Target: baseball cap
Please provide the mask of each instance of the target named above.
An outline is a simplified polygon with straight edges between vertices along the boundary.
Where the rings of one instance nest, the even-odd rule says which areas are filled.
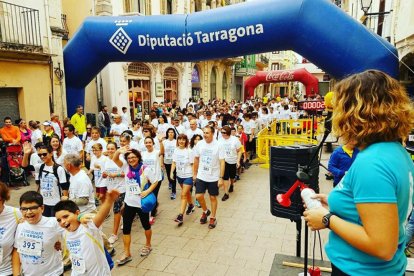
[[[43,121],[43,126],[51,126],[51,123],[49,121],[45,121],[44,123]]]

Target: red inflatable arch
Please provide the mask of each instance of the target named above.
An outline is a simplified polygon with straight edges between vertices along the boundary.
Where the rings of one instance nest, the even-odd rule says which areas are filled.
[[[257,86],[262,83],[272,83],[281,82],[298,81],[304,84],[306,88],[306,96],[312,96],[318,94],[318,79],[306,70],[307,69],[301,68],[303,69],[289,70],[265,71],[257,71],[255,76],[253,76],[247,79],[244,84],[245,92],[244,91],[245,99],[249,98],[254,96],[254,91]]]

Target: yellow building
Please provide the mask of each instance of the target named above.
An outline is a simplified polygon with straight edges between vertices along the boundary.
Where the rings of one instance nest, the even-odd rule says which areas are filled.
[[[0,120],[2,125],[4,116],[11,116],[13,121],[19,118],[42,121],[50,118],[50,113],[55,112],[62,118],[65,113],[65,103],[62,52],[62,37],[66,33],[62,25],[62,21],[60,1],[34,0],[30,1],[18,0],[2,1],[0,7]]]

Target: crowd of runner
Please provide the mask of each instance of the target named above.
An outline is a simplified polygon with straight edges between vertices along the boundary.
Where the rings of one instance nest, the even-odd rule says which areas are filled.
[[[98,127],[86,121],[82,106],[78,106],[75,114],[61,122],[56,114],[51,114],[51,119],[43,122],[16,120],[14,126],[11,117],[4,118],[4,126],[0,131],[4,144],[22,144],[22,166],[26,173],[34,176],[37,185],[35,191],[28,191],[21,196],[19,209],[4,204],[10,197],[6,172],[6,158],[2,158],[2,182],[0,188],[0,275],[63,275],[64,264],[72,267],[72,275],[110,275],[111,263],[109,255],[114,252],[112,246],[117,240],[121,228],[124,247],[124,252],[117,261],[117,265],[123,265],[132,260],[131,248],[131,229],[133,220],[138,217],[144,230],[146,242],[139,254],[146,257],[152,251],[151,240],[152,232],[151,227],[158,212],[159,201],[166,205],[169,200],[177,200],[177,182],[181,189],[179,197],[181,203],[174,221],[180,227],[185,221],[185,217],[193,214],[197,207],[203,209],[199,221],[212,229],[216,228],[219,188],[223,191],[221,201],[228,201],[232,193],[237,191],[236,182],[255,156],[257,134],[274,120],[295,119],[307,115],[296,110],[295,103],[287,98],[275,98],[265,97],[259,100],[250,100],[243,103],[220,101],[211,101],[207,103],[189,101],[183,108],[174,103],[160,104],[154,102],[149,113],[130,122],[128,108],[123,108],[120,114],[115,106],[110,114],[104,105],[98,115]],[[112,232],[106,237],[99,228],[112,210],[114,215]],[[170,191],[169,199],[157,198],[163,181],[167,183]],[[148,211],[148,205],[152,198],[154,202]],[[208,201],[204,195],[208,190]]]

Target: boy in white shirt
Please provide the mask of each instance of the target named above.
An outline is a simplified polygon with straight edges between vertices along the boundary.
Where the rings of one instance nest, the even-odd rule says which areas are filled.
[[[24,218],[24,222],[18,225],[16,230],[14,247],[17,249],[18,255],[13,257],[13,275],[20,275],[20,269],[23,275],[63,275],[63,265],[61,252],[56,249],[56,244],[62,240],[62,235],[63,231],[59,229],[57,221],[54,217],[43,217],[42,213],[44,209],[43,198],[40,194],[34,191],[27,191],[20,198],[20,209]]]
[[[66,231],[64,235],[65,242],[70,253],[72,264],[72,275],[94,275],[107,276],[111,275],[110,268],[105,253],[101,232],[99,228],[103,223],[110,210],[113,203],[119,196],[118,190],[111,190],[106,195],[106,199],[99,211],[87,225],[83,225],[79,221],[82,217],[79,207],[72,201],[68,200],[59,202],[55,207],[56,217],[58,224]]]

